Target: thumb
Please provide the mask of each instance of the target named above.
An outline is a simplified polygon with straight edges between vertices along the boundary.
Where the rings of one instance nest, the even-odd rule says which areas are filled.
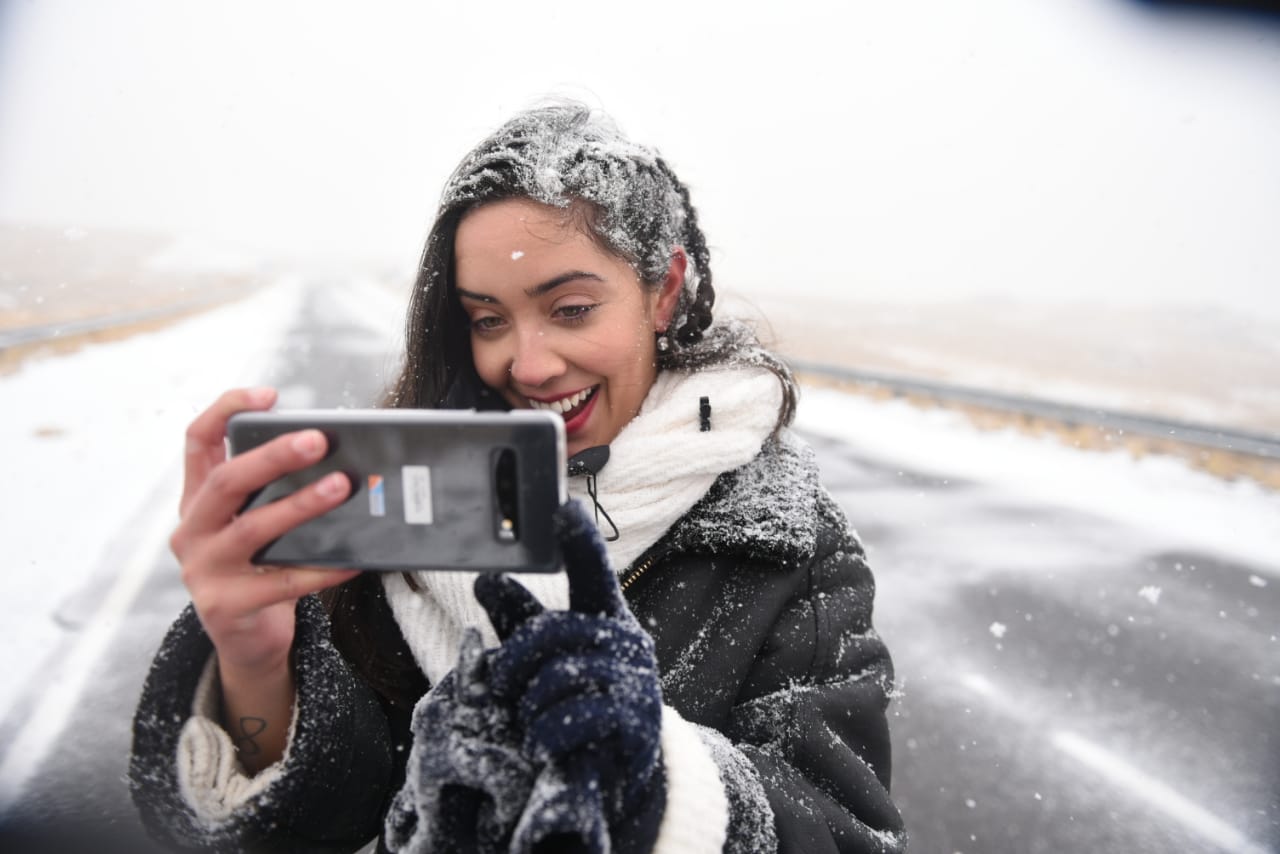
[[[475,596],[486,612],[500,640],[505,641],[526,621],[544,612],[545,608],[524,586],[503,574],[482,574],[477,577],[473,588]]]
[[[458,698],[462,703],[473,704],[482,701],[487,693],[487,685],[485,679],[485,669],[484,646],[479,631],[473,627],[468,627],[465,631],[461,642],[456,670],[457,674],[456,690]]]

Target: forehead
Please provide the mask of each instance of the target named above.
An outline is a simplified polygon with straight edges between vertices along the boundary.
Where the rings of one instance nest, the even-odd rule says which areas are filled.
[[[610,283],[639,283],[639,276],[629,262],[602,248],[588,231],[588,227],[574,209],[562,209],[521,198],[490,203],[474,209],[463,216],[455,233],[453,286],[475,297],[482,295],[506,302],[520,296],[539,297],[546,293],[559,292],[557,284],[572,280],[589,287],[611,287]]]
[[[459,224],[455,238],[455,255],[460,262],[483,260],[487,258],[520,252],[527,253],[535,249],[542,250],[579,243],[582,236],[568,211],[525,199],[509,199],[484,205],[465,214]]]

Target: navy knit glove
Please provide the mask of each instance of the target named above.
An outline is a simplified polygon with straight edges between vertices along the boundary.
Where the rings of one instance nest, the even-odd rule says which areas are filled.
[[[387,847],[396,852],[505,852],[533,787],[536,770],[524,752],[511,705],[494,699],[487,680],[490,658],[477,631],[469,628],[463,637],[458,665],[421,699],[414,711],[412,725],[413,745],[408,762],[405,783],[393,802],[384,824]]]
[[[512,851],[533,851],[538,845],[554,845],[555,850],[618,851],[635,844],[645,851],[656,832],[665,800],[665,781],[660,762],[661,698],[653,642],[628,609],[595,524],[576,501],[559,509],[555,522],[569,580],[570,611],[547,611],[523,586],[503,576],[480,576],[474,590],[503,642],[490,661],[489,684],[495,698],[514,704],[526,754],[543,768],[512,841]]]

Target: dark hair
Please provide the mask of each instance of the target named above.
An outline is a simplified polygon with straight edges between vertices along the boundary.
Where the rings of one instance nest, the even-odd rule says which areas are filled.
[[[578,103],[558,103],[518,114],[473,149],[450,177],[424,248],[406,320],[406,350],[403,368],[385,403],[399,408],[505,408],[505,403],[476,376],[471,355],[469,325],[454,289],[453,250],[457,227],[465,214],[478,206],[505,199],[526,198],[565,211],[600,247],[631,264],[644,285],[656,287],[667,273],[675,247],[682,247],[687,255],[686,284],[678,298],[666,350],[658,352],[658,369],[697,370],[717,365],[755,364],[774,372],[784,388],[777,428],[790,424],[797,396],[794,381],[787,366],[759,345],[753,332],[741,323],[713,324],[714,292],[708,247],[687,189],[657,152],[630,141],[605,117]]]

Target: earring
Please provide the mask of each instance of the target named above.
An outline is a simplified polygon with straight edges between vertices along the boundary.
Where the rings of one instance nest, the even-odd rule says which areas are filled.
[[[664,331],[658,335],[656,342],[657,351],[665,353],[670,349],[670,342]]]

